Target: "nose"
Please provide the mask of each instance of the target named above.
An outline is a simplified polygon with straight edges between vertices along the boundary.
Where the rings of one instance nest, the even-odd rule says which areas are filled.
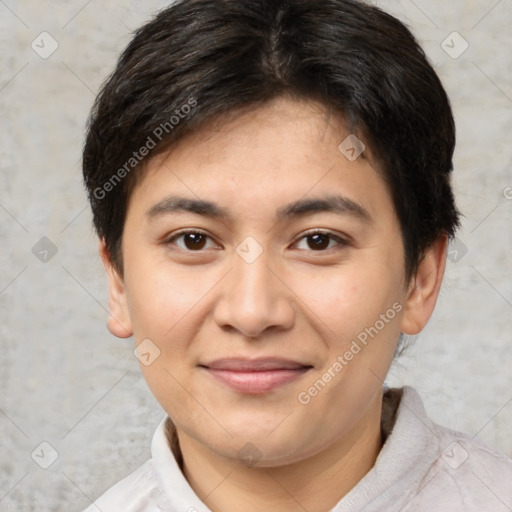
[[[291,328],[295,321],[295,310],[293,306],[293,294],[278,271],[272,268],[264,252],[256,261],[248,263],[236,253],[234,257],[234,267],[222,282],[221,296],[216,305],[214,315],[216,322],[222,329],[235,330],[248,338],[259,338],[266,330],[286,330]]]

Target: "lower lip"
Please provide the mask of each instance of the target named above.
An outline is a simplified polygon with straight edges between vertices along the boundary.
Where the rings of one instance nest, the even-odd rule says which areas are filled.
[[[308,371],[308,367],[295,370],[287,369],[249,372],[225,370],[206,368],[209,374],[224,384],[233,389],[242,393],[255,394],[265,393],[297,379]]]

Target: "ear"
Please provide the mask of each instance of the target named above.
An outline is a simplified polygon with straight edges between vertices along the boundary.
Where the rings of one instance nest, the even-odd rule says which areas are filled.
[[[115,267],[112,262],[111,257],[104,241],[100,239],[99,252],[107,274],[109,293],[109,318],[107,324],[109,331],[114,335],[120,338],[127,338],[133,335],[132,327],[126,299],[125,287],[123,278]]]
[[[401,327],[401,332],[411,335],[417,334],[425,327],[433,312],[438,296],[440,290],[445,269],[447,253],[448,239],[447,235],[441,235],[430,247],[425,254],[420,263],[416,273],[412,278],[408,290]]]

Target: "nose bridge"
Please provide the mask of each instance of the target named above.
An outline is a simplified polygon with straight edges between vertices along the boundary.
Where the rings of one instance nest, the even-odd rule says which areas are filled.
[[[248,337],[256,337],[270,326],[283,329],[288,328],[292,325],[294,317],[294,311],[289,299],[286,289],[271,269],[270,254],[261,248],[257,256],[254,252],[254,246],[247,251],[243,250],[249,248],[241,244],[233,258],[233,267],[228,279],[224,283],[225,289],[215,314],[217,323],[222,327],[231,326]]]
[[[260,306],[269,301],[274,293],[275,283],[271,283],[271,273],[269,267],[269,259],[267,254],[263,253],[252,261],[237,256],[234,262],[233,277],[233,295],[238,300],[238,304],[244,304],[249,305],[255,301],[259,301]]]

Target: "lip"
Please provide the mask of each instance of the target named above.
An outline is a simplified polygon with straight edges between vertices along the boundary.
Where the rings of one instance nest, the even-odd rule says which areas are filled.
[[[250,394],[256,394],[265,393],[298,379],[313,366],[282,358],[259,358],[255,359],[235,358],[225,358],[216,360],[207,364],[198,365],[214,378],[235,391]]]

